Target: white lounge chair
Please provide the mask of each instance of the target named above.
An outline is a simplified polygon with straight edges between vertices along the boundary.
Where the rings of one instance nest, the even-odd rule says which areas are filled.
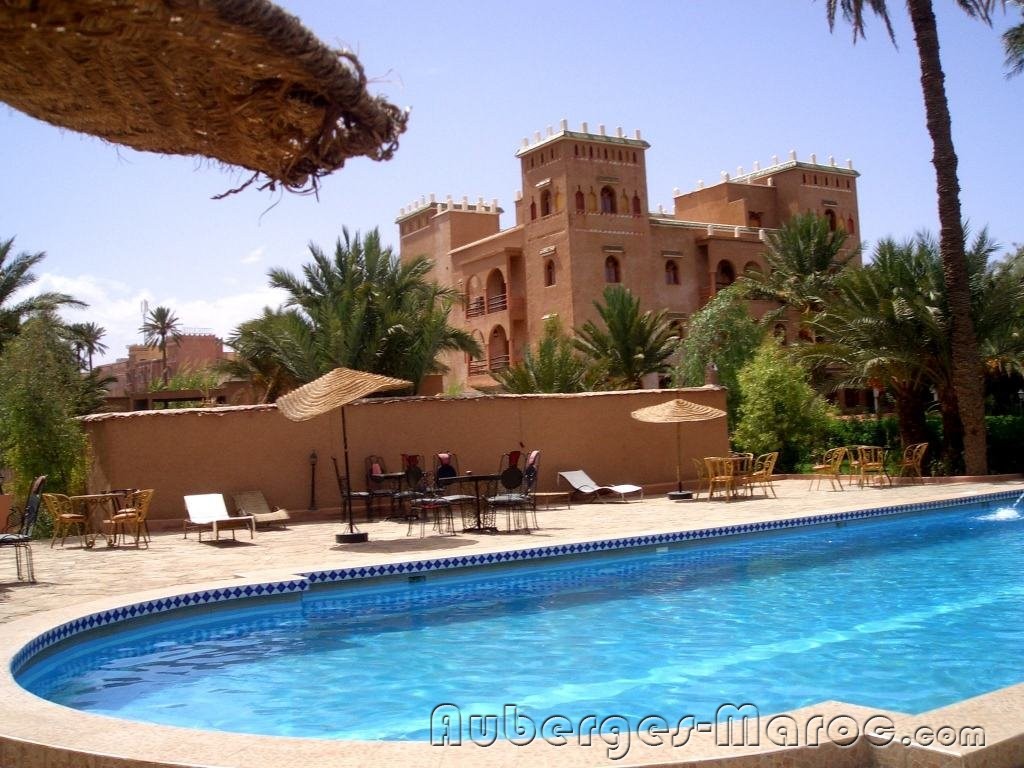
[[[271,509],[262,491],[257,490],[237,493],[232,495],[237,514],[253,516],[256,525],[267,524],[281,524],[284,528],[291,517],[287,509],[275,508]]]
[[[619,495],[622,502],[626,502],[626,494],[638,494],[643,501],[643,490],[641,486],[630,484],[620,484],[608,486],[602,486],[597,484],[582,470],[558,472],[559,478],[564,479],[573,489],[572,493],[578,494],[585,497],[594,497],[603,502],[606,495]]]
[[[241,515],[233,516],[229,514],[222,494],[198,494],[184,497],[188,517],[183,526],[185,539],[189,530],[199,530],[199,540],[202,541],[202,530],[211,528],[216,540],[219,539],[219,531],[222,527],[231,529],[233,540],[235,537],[235,530],[239,524],[246,525],[250,530],[250,537],[253,538],[255,530],[255,518],[251,515]]]

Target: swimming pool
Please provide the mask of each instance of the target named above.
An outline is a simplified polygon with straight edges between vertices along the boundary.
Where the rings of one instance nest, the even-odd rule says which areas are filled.
[[[499,713],[511,702],[537,720],[553,712],[573,719],[586,712],[635,718],[648,714],[703,717],[723,703],[753,702],[765,714],[829,698],[916,713],[1020,680],[1020,569],[1024,520],[986,519],[991,505],[889,519],[846,523],[591,559],[473,575],[431,577],[373,587],[322,588],[205,618],[173,616],[173,627],[155,618],[140,628],[75,642],[22,668],[18,681],[37,694],[77,708],[139,720],[236,731],[353,739],[420,739],[426,737],[431,709],[448,701],[468,712]],[[267,690],[287,694],[269,700]]]

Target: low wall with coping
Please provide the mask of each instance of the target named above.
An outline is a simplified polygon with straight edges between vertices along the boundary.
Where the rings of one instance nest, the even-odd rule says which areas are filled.
[[[489,395],[467,398],[418,397],[369,399],[350,404],[344,409],[354,490],[365,488],[364,456],[380,454],[392,472],[400,469],[400,453],[421,453],[430,469],[434,452],[447,450],[457,453],[461,471],[495,472],[501,453],[516,449],[542,449],[538,490],[552,491],[567,487],[557,482],[557,472],[583,468],[599,484],[630,483],[667,490],[675,482],[678,429],[684,481],[695,478],[691,458],[728,452],[727,421],[656,424],[635,421],[630,412],[680,396],[703,405],[725,409],[725,390],[717,386],[692,389],[589,393],[570,395]],[[176,525],[184,516],[183,495],[261,489],[271,504],[306,511],[311,505],[311,452],[318,454],[315,476],[316,506],[322,511],[336,510],[341,503],[330,457],[335,456],[344,474],[341,410],[304,422],[289,422],[274,405],[97,414],[82,418],[92,449],[89,492],[125,487],[156,489],[149,515],[154,528]]]

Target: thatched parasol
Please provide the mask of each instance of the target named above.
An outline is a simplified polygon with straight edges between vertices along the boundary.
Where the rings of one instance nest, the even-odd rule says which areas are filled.
[[[337,368],[278,399],[276,404],[285,417],[293,421],[304,421],[327,413],[337,408],[341,408],[345,477],[343,502],[348,522],[349,530],[347,534],[340,534],[335,537],[342,544],[368,541],[367,535],[356,531],[353,521],[349,453],[344,405],[375,392],[405,389],[413,386],[410,381],[344,368]]]
[[[253,175],[239,190],[264,175],[264,188],[279,185],[294,191],[315,191],[319,179],[342,166],[347,158],[364,155],[380,161],[392,157],[408,114],[381,98],[369,95],[362,67],[354,54],[329,49],[294,17],[266,0],[4,0],[0,5],[0,99],[20,111],[44,121],[143,151],[203,156],[253,171]]]
[[[682,486],[681,475],[682,453],[681,430],[680,423],[706,421],[726,417],[726,412],[720,409],[695,403],[681,398],[677,398],[670,401],[636,410],[631,413],[632,417],[640,421],[655,423],[675,423],[677,440],[677,492],[669,494],[669,498],[685,498]]]

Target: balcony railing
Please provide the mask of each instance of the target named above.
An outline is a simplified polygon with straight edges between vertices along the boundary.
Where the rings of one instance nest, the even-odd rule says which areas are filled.
[[[510,356],[506,354],[504,355],[498,355],[491,358],[489,368],[490,371],[496,371],[508,368],[510,364]]]
[[[488,369],[488,365],[487,361],[473,360],[469,361],[468,369],[469,375],[478,375],[486,373]]]
[[[490,313],[507,309],[507,294],[503,293],[487,298],[487,312]]]
[[[481,316],[485,314],[485,306],[483,297],[478,297],[471,300],[466,307],[466,317],[469,318]]]

